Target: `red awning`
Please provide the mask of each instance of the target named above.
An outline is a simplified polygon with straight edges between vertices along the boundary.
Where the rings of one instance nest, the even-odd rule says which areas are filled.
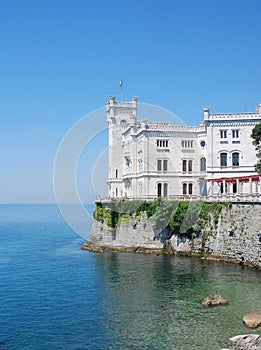
[[[232,177],[215,178],[211,179],[200,179],[200,181],[207,182],[214,182],[221,183],[224,181],[227,183],[236,183],[237,179],[240,182],[244,183],[249,182],[250,178],[252,181],[253,182],[259,182],[261,177],[261,175],[252,175],[248,176]]]

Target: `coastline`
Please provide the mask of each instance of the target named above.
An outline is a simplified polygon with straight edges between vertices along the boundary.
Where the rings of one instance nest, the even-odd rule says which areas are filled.
[[[154,254],[161,255],[163,254],[177,256],[182,256],[204,260],[209,261],[223,262],[224,263],[233,264],[255,269],[261,272],[261,267],[257,267],[250,264],[246,262],[244,263],[237,261],[239,260],[225,258],[219,256],[205,255],[198,253],[184,253],[178,252],[174,253],[171,249],[155,249],[143,247],[142,246],[136,247],[125,247],[103,246],[99,245],[89,241],[87,241],[81,244],[81,249],[89,251],[96,253],[126,253],[149,254]]]
[[[132,253],[155,254],[173,254],[170,250],[166,249],[156,249],[139,246],[135,247],[131,247],[117,246],[119,247],[114,246],[110,246],[98,245],[92,242],[86,241],[88,242],[84,242],[81,246],[81,249],[99,253],[112,252],[123,253],[127,252]]]

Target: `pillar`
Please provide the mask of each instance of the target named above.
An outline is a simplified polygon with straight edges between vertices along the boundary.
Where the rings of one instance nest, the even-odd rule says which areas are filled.
[[[258,190],[258,183],[256,180],[255,185],[255,195],[257,195],[259,191]]]
[[[240,195],[241,194],[240,183],[239,179],[236,179],[236,183],[237,193],[235,194]]]
[[[249,194],[251,197],[252,193],[252,178],[249,178]]]
[[[224,180],[222,180],[222,186],[223,188],[222,195],[225,195],[226,193],[226,181]]]

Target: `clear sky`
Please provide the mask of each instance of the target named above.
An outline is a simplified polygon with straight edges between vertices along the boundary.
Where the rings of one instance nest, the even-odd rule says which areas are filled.
[[[1,161],[0,184],[0,203],[54,203],[53,184],[53,164],[59,144],[69,128],[83,116],[104,105],[109,95],[115,95],[120,99],[119,79],[124,78],[123,99],[128,100],[134,95],[139,96],[139,101],[154,104],[171,111],[180,117],[186,124],[197,125],[202,119],[202,106],[210,105],[213,112],[253,111],[261,99],[261,0],[255,0],[114,0],[108,1],[94,0],[0,0],[0,112],[1,124],[0,131]],[[82,156],[79,175],[84,201],[90,202],[94,199],[90,176],[92,165],[106,147],[106,132],[102,132],[93,143],[93,152]]]

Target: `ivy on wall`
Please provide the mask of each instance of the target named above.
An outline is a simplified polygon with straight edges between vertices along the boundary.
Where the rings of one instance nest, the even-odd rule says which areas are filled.
[[[147,216],[153,224],[155,229],[159,231],[166,229],[170,232],[170,236],[175,233],[180,235],[191,236],[196,233],[199,234],[211,221],[215,226],[218,222],[219,216],[221,211],[224,206],[229,206],[229,203],[195,201],[191,202],[187,201],[169,200],[159,198],[151,202],[140,200],[131,200],[123,199],[119,201],[103,202],[96,202],[96,209],[94,212],[94,220],[101,222],[106,222],[108,226],[115,228],[119,226],[121,222],[128,222],[132,219],[139,219],[142,213],[146,212]]]

